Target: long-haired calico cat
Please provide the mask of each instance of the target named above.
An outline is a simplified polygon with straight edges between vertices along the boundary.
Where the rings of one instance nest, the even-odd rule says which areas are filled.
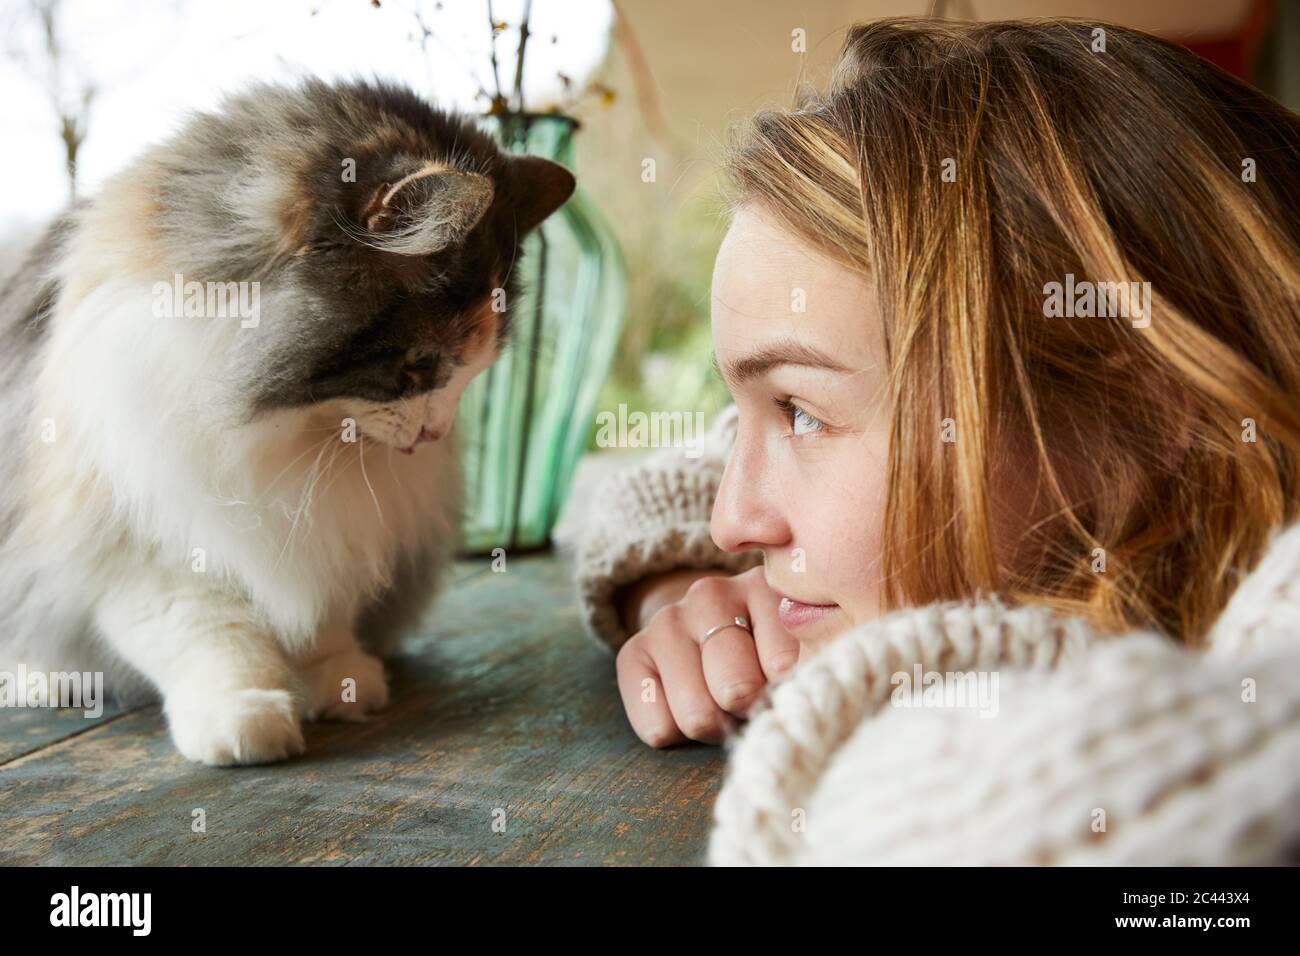
[[[295,88],[259,87],[191,120],[172,140],[150,150],[52,228],[0,293],[0,483],[0,672],[104,672],[109,691],[124,699],[161,695],[174,742],[187,758],[211,764],[265,762],[302,750],[301,718],[360,718],[388,701],[381,656],[427,604],[455,538],[459,472],[450,434],[465,383],[494,360],[507,336],[513,272],[524,236],[569,198],[574,177],[545,159],[507,155],[465,121],[433,109],[410,91],[380,84],[307,82]]]

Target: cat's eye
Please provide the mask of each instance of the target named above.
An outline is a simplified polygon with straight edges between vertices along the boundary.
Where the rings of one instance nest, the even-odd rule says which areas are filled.
[[[416,394],[436,387],[441,356],[435,353],[422,352],[411,348],[404,357],[399,377],[399,391],[404,394]]]

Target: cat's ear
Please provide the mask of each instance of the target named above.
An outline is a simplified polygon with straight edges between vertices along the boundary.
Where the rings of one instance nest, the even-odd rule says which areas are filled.
[[[464,240],[482,218],[492,202],[494,191],[492,180],[484,175],[451,169],[428,163],[393,183],[385,183],[376,190],[362,215],[362,223],[377,247],[389,252],[412,256],[433,254]]]
[[[565,203],[575,190],[576,181],[572,174],[561,165],[536,156],[525,155],[511,158],[510,170],[515,184],[513,193],[518,199],[513,207],[520,236],[532,230]]]

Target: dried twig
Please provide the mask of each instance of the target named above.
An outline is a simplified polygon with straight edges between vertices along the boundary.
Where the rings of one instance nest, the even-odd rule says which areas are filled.
[[[525,0],[520,27],[520,35],[516,66],[514,89],[516,100],[516,109],[519,113],[524,111],[523,87],[523,77],[526,47],[530,34],[529,25],[531,10],[531,0]]]

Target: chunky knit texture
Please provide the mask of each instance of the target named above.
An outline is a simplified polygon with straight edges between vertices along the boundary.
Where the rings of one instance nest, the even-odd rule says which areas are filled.
[[[738,412],[733,404],[721,412],[700,442],[698,457],[688,458],[683,448],[663,448],[640,465],[612,475],[595,492],[589,515],[575,546],[576,579],[584,623],[590,636],[611,649],[617,649],[628,637],[614,600],[620,589],[655,573],[684,568],[718,568],[738,573],[763,562],[761,552],[727,553],[715,546],[710,535],[710,518],[727,453],[734,438]]]
[[[1253,648],[1247,653],[1191,652],[1148,632],[1099,640],[1084,623],[1030,608],[1007,609],[991,602],[900,611],[845,634],[775,687],[732,748],[726,781],[717,801],[709,857],[714,864],[973,864],[1246,865],[1296,862],[1300,831],[1300,623],[1291,616],[1289,639],[1270,642],[1233,630],[1232,644]],[[894,704],[895,675],[912,673],[916,662],[927,672],[981,672],[998,677],[995,716],[982,717],[976,708],[904,707]],[[1300,577],[1300,527],[1278,540],[1260,569],[1267,576],[1289,566],[1294,598]],[[1280,637],[1288,613],[1281,603],[1257,623]]]
[[[717,801],[708,859],[717,865],[982,864],[1252,865],[1300,862],[1300,529],[1299,525],[1276,536],[1264,560],[1241,582],[1201,651],[1189,651],[1151,632],[1101,638],[1083,621],[1035,607],[1008,608],[995,598],[901,610],[845,633],[771,689],[730,747],[727,776]],[[626,638],[611,601],[617,588],[656,571],[685,567],[748,568],[759,555],[727,556],[708,540],[708,518],[736,421],[731,408],[710,431],[714,444],[697,460],[664,452],[606,483],[579,548],[579,586],[590,631],[615,648]],[[918,666],[924,674],[980,674],[997,680],[992,717],[970,707],[903,707],[894,699],[900,677]]]

